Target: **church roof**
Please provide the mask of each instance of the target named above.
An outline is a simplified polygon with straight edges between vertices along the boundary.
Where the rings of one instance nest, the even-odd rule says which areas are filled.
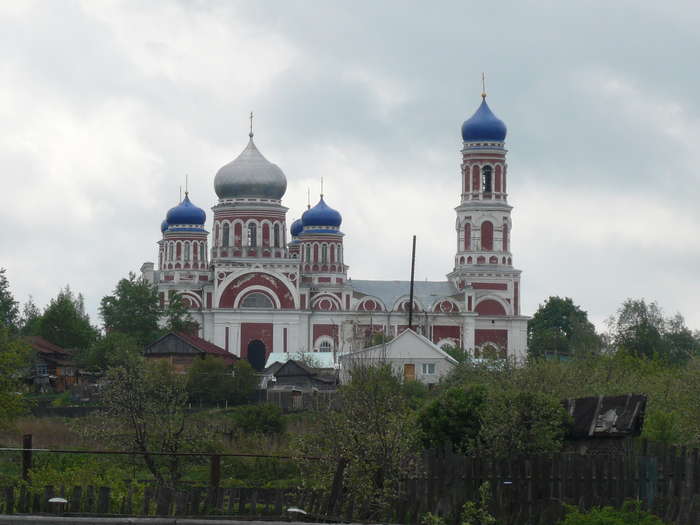
[[[381,300],[387,309],[391,309],[396,302],[402,297],[407,297],[410,293],[410,281],[392,281],[358,280],[353,280],[348,282],[356,292],[366,295],[375,297]],[[414,299],[424,308],[428,308],[437,300],[444,297],[449,297],[461,293],[450,281],[414,281]]]

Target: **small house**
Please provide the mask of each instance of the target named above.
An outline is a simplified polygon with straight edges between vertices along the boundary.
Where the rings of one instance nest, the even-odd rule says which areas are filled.
[[[73,360],[72,352],[52,343],[40,336],[28,336],[23,339],[34,349],[36,359],[30,374],[30,379],[35,389],[40,392],[64,392],[78,383],[78,370]]]
[[[147,346],[144,351],[144,356],[148,359],[166,360],[178,373],[186,373],[196,359],[202,359],[208,355],[214,356],[222,359],[225,363],[230,365],[239,359],[237,356],[197,336],[180,332],[170,332]]]
[[[358,366],[369,366],[381,364],[390,364],[396,373],[402,377],[404,381],[419,381],[429,386],[435,384],[456,365],[457,361],[427,338],[410,329],[406,329],[390,341],[361,350],[339,356],[340,366],[340,383],[349,383],[352,368]]]

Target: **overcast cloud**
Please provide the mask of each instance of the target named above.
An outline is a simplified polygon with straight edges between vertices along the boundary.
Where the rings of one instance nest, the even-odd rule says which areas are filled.
[[[360,279],[408,279],[411,234],[418,235],[417,278],[442,279],[451,270],[455,247],[454,210],[459,198],[460,125],[480,104],[480,72],[486,71],[490,107],[508,124],[509,200],[513,206],[513,263],[523,271],[523,311],[530,314],[550,295],[572,296],[599,326],[628,297],[655,298],[668,313],[682,312],[691,328],[700,329],[698,264],[700,257],[698,200],[700,196],[700,76],[695,65],[700,43],[700,9],[695,2],[473,2],[279,1],[105,2],[87,1],[0,2],[0,142],[1,194],[0,267],[6,267],[15,297],[24,302],[30,293],[41,307],[66,284],[83,293],[94,323],[99,302],[124,275],[155,259],[160,223],[189,174],[191,200],[208,211],[216,200],[212,182],[217,169],[238,155],[247,142],[248,111],[255,111],[256,144],[287,176],[288,225],[304,211],[308,186],[315,202],[323,176],[327,203],[342,212],[349,276]]]

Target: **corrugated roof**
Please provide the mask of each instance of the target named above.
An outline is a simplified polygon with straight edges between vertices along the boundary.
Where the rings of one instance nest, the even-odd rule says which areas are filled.
[[[356,292],[366,295],[373,296],[381,300],[388,310],[392,309],[397,300],[405,296],[409,296],[410,290],[410,281],[389,281],[357,280],[353,280],[348,282]],[[449,281],[414,281],[414,298],[422,308],[427,309],[437,300],[444,297],[451,297],[462,293]]]

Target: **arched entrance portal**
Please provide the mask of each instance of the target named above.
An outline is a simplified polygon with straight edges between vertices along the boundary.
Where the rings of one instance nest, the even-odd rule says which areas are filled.
[[[258,371],[262,371],[265,367],[266,355],[266,349],[265,344],[261,341],[256,339],[251,341],[248,345],[247,350],[247,359],[253,368]]]

